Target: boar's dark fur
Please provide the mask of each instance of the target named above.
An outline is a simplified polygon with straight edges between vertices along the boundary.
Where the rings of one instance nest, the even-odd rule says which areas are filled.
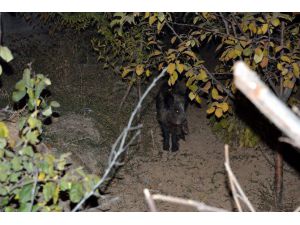
[[[178,142],[180,138],[185,140],[185,135],[188,134],[188,127],[186,113],[187,103],[187,90],[184,82],[178,80],[175,85],[171,88],[165,81],[162,85],[156,99],[157,119],[160,124],[162,130],[163,140],[163,149],[168,151],[170,147],[170,136],[171,138],[171,150],[174,152],[178,150],[179,146]]]

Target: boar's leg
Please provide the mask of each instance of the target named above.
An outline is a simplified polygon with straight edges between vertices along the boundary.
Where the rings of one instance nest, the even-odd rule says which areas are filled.
[[[175,133],[173,133],[172,136],[172,150],[171,148],[172,152],[178,151],[179,149],[178,139],[179,139],[177,134]]]
[[[166,125],[162,124],[161,128],[162,126],[163,140],[163,150],[169,151],[170,144],[169,146],[169,144],[170,136],[168,127]]]

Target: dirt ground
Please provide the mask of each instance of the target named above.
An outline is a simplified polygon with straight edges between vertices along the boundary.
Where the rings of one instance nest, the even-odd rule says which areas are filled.
[[[22,69],[31,61],[36,72],[47,74],[51,80],[53,85],[50,90],[52,94],[50,98],[59,101],[61,105],[58,121],[46,127],[44,140],[56,153],[71,152],[74,165],[85,167],[88,171],[101,175],[104,171],[111,146],[125,124],[137,100],[135,88],[128,97],[123,108],[119,111],[119,103],[126,91],[127,85],[109,71],[103,70],[102,65],[96,62],[95,57],[89,45],[88,37],[84,38],[70,33],[50,35],[46,34],[36,34],[25,37],[12,36],[8,44],[16,56],[12,65],[14,69],[13,75],[2,77],[2,86],[0,96],[0,108],[10,103],[9,96],[15,83],[21,76]],[[213,133],[206,117],[205,106],[199,107],[191,104],[188,108],[188,120],[190,132],[185,141],[180,141],[180,150],[175,153],[167,152],[162,150],[162,136],[155,116],[154,91],[147,97],[142,114],[142,119],[144,127],[142,133],[142,144],[140,148],[133,146],[129,149],[124,166],[118,172],[110,184],[104,191],[107,200],[98,208],[102,211],[148,211],[142,189],[147,188],[153,193],[159,193],[173,196],[201,201],[209,205],[235,211],[232,197],[230,193],[224,166],[224,141]],[[272,164],[273,151],[264,146],[252,149],[234,147],[230,149],[230,158],[232,168],[250,201],[258,211],[274,211],[273,190],[273,182],[274,168]],[[290,211],[300,205],[299,178],[299,171],[285,163],[283,210]],[[157,201],[158,210],[163,211],[193,211],[196,209]]]

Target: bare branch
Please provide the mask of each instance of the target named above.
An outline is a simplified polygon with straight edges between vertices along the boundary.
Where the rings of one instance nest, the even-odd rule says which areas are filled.
[[[230,166],[229,157],[229,149],[228,145],[225,145],[225,168],[227,172],[229,179],[233,196],[238,209],[241,213],[243,211],[240,203],[239,200],[243,201],[251,212],[255,212],[255,210],[254,208],[248,199],[241,187]]]
[[[212,212],[226,212],[226,210],[219,208],[210,206],[205,204],[206,203],[196,201],[194,200],[186,199],[170,196],[158,194],[155,194],[151,195],[148,189],[144,189],[144,193],[149,207],[152,212],[157,211],[156,208],[154,200],[158,200],[168,202],[174,203],[176,204],[189,206],[194,207],[199,211]]]
[[[107,168],[105,170],[104,174],[99,181],[93,188],[90,192],[86,194],[78,204],[74,207],[72,211],[75,212],[79,210],[82,206],[96,191],[109,177],[113,169],[122,163],[118,161],[120,157],[125,152],[128,147],[139,134],[140,130],[139,129],[136,133],[126,146],[124,147],[126,139],[128,135],[128,132],[132,130],[132,124],[135,117],[138,111],[141,107],[141,105],[145,98],[156,84],[158,80],[162,78],[165,74],[167,68],[166,68],[162,70],[162,71],[152,82],[150,85],[143,94],[139,100],[129,119],[127,126],[124,128],[120,135],[112,146]],[[140,125],[134,128],[135,129],[140,128]]]
[[[38,181],[38,169],[36,169],[35,173],[34,182],[31,193],[31,199],[30,210],[28,211],[32,211],[33,206],[35,197],[36,188]]]
[[[146,200],[148,205],[151,212],[157,212],[157,209],[154,201],[151,194],[150,193],[149,189],[144,189],[144,193],[145,197]]]
[[[300,212],[300,206],[298,207],[293,211],[296,212]]]
[[[277,98],[271,90],[261,81],[256,73],[250,69],[248,67],[245,63],[241,62],[237,62],[234,66],[234,80],[236,87],[249,98],[263,114],[267,117],[288,137],[293,141],[298,148],[300,148],[300,121],[298,117],[281,101]]]

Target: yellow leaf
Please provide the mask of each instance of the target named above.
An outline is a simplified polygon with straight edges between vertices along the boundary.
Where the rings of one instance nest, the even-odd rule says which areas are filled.
[[[251,22],[253,23],[249,24],[249,28],[254,34],[258,31],[257,30],[255,22]]]
[[[205,71],[202,69],[201,68],[200,72],[196,77],[197,80],[205,81],[207,79],[207,75]]]
[[[195,99],[197,102],[197,103],[201,104],[202,100],[197,94],[195,98]]]
[[[142,73],[143,75],[144,69],[144,65],[137,65],[136,68],[136,73],[139,77]]]
[[[38,181],[44,181],[45,177],[45,173],[44,172],[40,172],[38,176]]]
[[[280,20],[278,18],[274,18],[276,19],[271,20],[272,25],[276,27],[280,24]]]
[[[285,67],[281,73],[282,75],[286,75],[288,73],[288,69],[286,68]]]
[[[184,64],[180,64],[179,62],[176,62],[176,66],[177,70],[180,74],[184,71]]]
[[[174,72],[176,67],[174,63],[170,63],[168,66],[167,71],[169,74],[173,74],[173,72]]]
[[[132,71],[132,70],[125,67],[123,68],[123,72],[121,76],[122,76],[122,78],[126,77],[128,74],[128,73]]]
[[[213,88],[211,92],[212,97],[213,99],[218,100],[219,99],[219,95],[217,89],[215,88]]]
[[[156,50],[150,54],[149,57],[157,56],[161,54],[163,54],[158,50]]]
[[[206,110],[207,114],[211,114],[215,111],[215,107],[211,107]]]
[[[172,36],[171,43],[174,44],[175,42],[177,37],[175,35],[173,38]]]
[[[145,14],[144,18],[148,18],[150,16],[150,12],[145,12]]]
[[[36,100],[36,105],[39,106],[40,106],[41,100],[39,99]]]
[[[215,115],[219,118],[222,117],[223,113],[223,112],[221,108],[217,108],[215,111]]]
[[[283,67],[281,63],[278,63],[277,65],[277,69],[280,71],[284,70],[283,69]]]
[[[283,55],[279,58],[283,61],[289,63],[291,63],[291,61],[289,57],[284,55]]]
[[[261,28],[264,35],[268,30],[268,24],[263,24],[263,26]]]
[[[170,78],[171,78],[171,83],[173,86],[178,78],[178,73],[175,71],[174,71]]]
[[[237,55],[235,51],[235,49],[230,49],[227,54],[225,59],[228,61],[228,60],[233,59],[237,57]]]
[[[195,95],[193,92],[190,92],[189,95],[190,100],[194,100],[196,96]]]
[[[163,27],[165,23],[165,22],[160,23],[162,22],[158,22],[157,25],[157,33],[159,34]]]
[[[276,45],[275,50],[276,53],[282,50],[284,48],[281,46],[277,46]]]
[[[260,48],[256,48],[255,51],[254,60],[256,64],[260,63],[262,61],[263,57],[263,53],[261,49]]]
[[[194,59],[196,59],[196,56],[194,52],[190,51],[185,51],[182,53],[186,54]]]
[[[0,122],[0,137],[7,138],[9,135],[9,131],[7,127],[4,122]]]
[[[151,73],[149,69],[147,69],[146,71],[146,75],[148,78],[151,74]]]
[[[154,16],[149,17],[149,23],[150,27],[157,19],[157,16],[156,15],[152,15]]]
[[[225,102],[221,103],[217,106],[223,110],[223,112],[227,112],[229,108],[228,104]]]
[[[297,63],[295,63],[291,64],[293,65],[293,72],[295,76],[295,77],[299,78],[299,67]]]

